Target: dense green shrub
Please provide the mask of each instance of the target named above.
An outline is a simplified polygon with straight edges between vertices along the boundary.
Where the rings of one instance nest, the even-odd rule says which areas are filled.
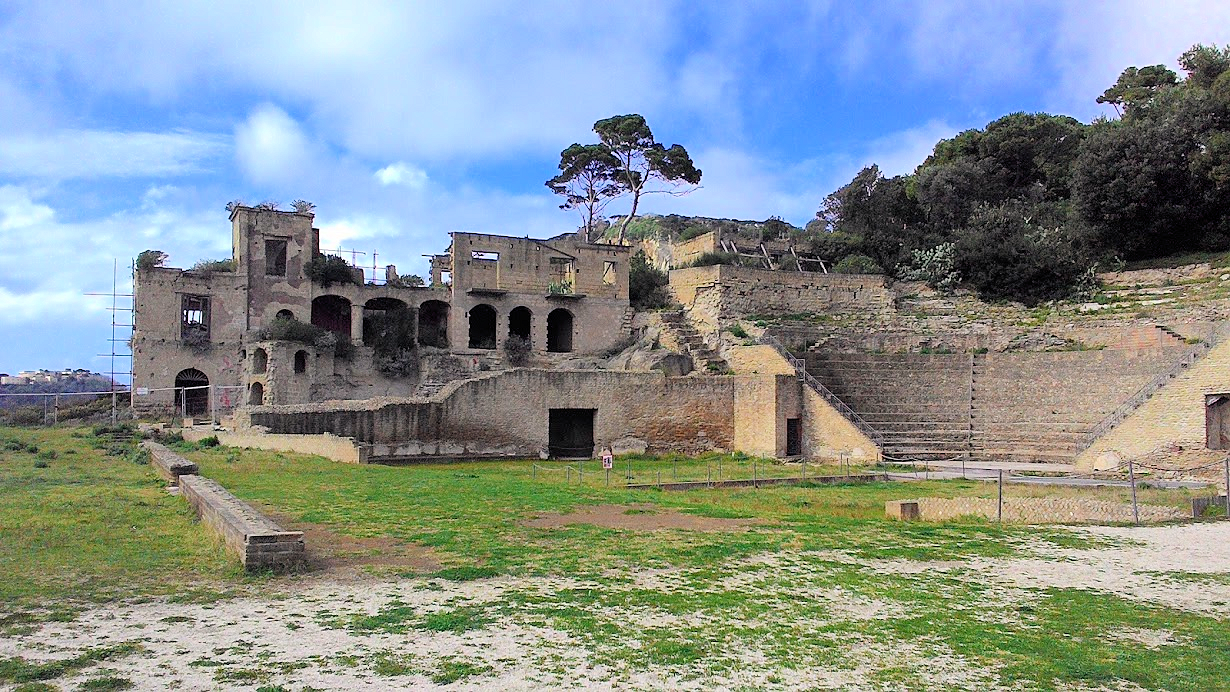
[[[853,254],[845,257],[832,268],[835,273],[848,274],[882,274],[883,270],[872,258],[866,255],[858,254]]]
[[[361,274],[341,257],[336,255],[317,254],[305,266],[305,274],[312,281],[325,287],[335,284],[361,283]]]
[[[651,265],[643,251],[639,251],[631,258],[629,272],[629,299],[632,307],[638,310],[649,310],[665,308],[670,302],[670,295],[667,288],[669,281],[667,274]]]
[[[136,261],[136,268],[139,270],[148,270],[162,266],[168,256],[166,253],[158,250],[145,250],[138,254]]]
[[[702,254],[686,266],[691,267],[699,267],[721,265],[740,265],[740,259],[738,254],[731,252],[718,251],[720,252],[707,252]]]
[[[200,260],[191,267],[190,271],[204,273],[231,272],[235,272],[235,262],[231,259],[225,260]]]
[[[530,339],[517,335],[510,335],[504,342],[504,349],[505,357],[508,363],[514,366],[525,366],[529,361],[532,350],[532,343]]]

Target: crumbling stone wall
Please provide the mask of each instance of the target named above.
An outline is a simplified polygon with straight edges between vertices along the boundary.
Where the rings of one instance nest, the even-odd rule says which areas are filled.
[[[856,275],[777,271],[722,265],[674,270],[669,273],[671,289],[677,300],[689,309],[693,320],[712,327],[730,320],[751,315],[773,315],[806,313],[829,314],[892,310],[893,300],[883,275]]]

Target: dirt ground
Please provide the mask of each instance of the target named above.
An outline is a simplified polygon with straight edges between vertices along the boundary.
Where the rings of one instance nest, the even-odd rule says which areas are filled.
[[[54,682],[68,690],[102,673],[129,678],[140,690],[201,690],[282,685],[281,689],[538,689],[559,687],[663,689],[835,687],[878,687],[873,676],[878,667],[905,665],[923,673],[930,686],[988,687],[987,673],[961,657],[929,654],[908,645],[891,648],[875,642],[845,641],[843,654],[861,661],[854,667],[780,665],[747,652],[744,663],[716,677],[690,679],[673,669],[612,671],[581,641],[540,621],[519,619],[514,611],[494,609],[495,619],[465,631],[425,631],[421,629],[361,630],[336,624],[385,613],[433,614],[460,607],[494,607],[515,592],[549,600],[578,589],[659,589],[667,594],[679,581],[674,569],[636,570],[627,585],[603,585],[562,577],[540,579],[503,577],[464,582],[425,578],[354,578],[356,564],[397,564],[423,569],[432,565],[430,552],[382,541],[340,539],[317,527],[306,527],[325,552],[322,572],[276,581],[273,593],[184,605],[164,599],[94,608],[71,623],[47,623],[30,632],[0,636],[0,659],[17,656],[33,660],[62,659],[93,646],[137,641],[144,651]],[[1036,589],[1072,587],[1112,593],[1137,601],[1222,617],[1230,614],[1230,522],[1136,528],[1092,527],[1071,530],[1100,539],[1092,550],[1039,545],[1036,557],[945,561],[871,560],[834,550],[823,558],[903,575],[940,572],[992,586],[987,597],[1018,603],[1035,597]],[[731,520],[708,519],[626,506],[597,506],[570,515],[541,517],[535,525],[550,526],[576,521],[629,528],[732,526]],[[829,618],[872,620],[901,616],[898,604],[833,588],[797,592],[796,597],[832,603]],[[658,611],[623,611],[609,614],[645,628],[695,625],[689,617]],[[798,569],[788,552],[757,557],[730,578],[762,579],[765,571]],[[1149,648],[1172,644],[1171,632],[1141,628],[1123,630],[1114,636]],[[440,669],[471,671],[458,678],[441,677]]]

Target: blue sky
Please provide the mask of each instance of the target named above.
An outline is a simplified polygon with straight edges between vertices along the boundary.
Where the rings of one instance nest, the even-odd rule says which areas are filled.
[[[873,161],[891,174],[911,172],[939,139],[1014,111],[1049,111],[1088,119],[1111,114],[1093,101],[1127,65],[1170,64],[1191,44],[1230,42],[1230,5],[1223,2],[746,2],[497,3],[57,2],[0,3],[0,371],[66,367],[104,368],[110,328],[104,300],[82,294],[110,289],[113,258],[125,266],[141,249],[163,249],[173,267],[229,255],[228,200],[314,201],[324,246],[379,252],[380,264],[396,263],[403,273],[424,271],[421,254],[443,250],[451,229],[542,237],[575,229],[577,216],[561,210],[542,182],[556,173],[559,152],[573,141],[591,142],[593,121],[619,113],[642,113],[662,142],[684,144],[704,173],[701,189],[686,197],[649,199],[645,211],[754,219],[779,215],[799,225],[811,219],[824,196]]]

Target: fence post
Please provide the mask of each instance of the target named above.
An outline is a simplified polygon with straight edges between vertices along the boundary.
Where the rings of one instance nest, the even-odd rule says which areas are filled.
[[[1002,523],[1003,499],[1003,470],[1002,468],[998,470],[998,498],[997,519],[998,523]]]
[[[219,422],[216,414],[216,410],[214,386],[213,384],[209,385],[207,390],[209,394],[209,402],[210,408],[209,408],[211,423],[216,425]]]
[[[802,480],[805,484],[807,476],[807,469],[806,456],[804,456],[802,460]]]
[[[720,482],[722,479],[722,458],[720,455],[718,458],[718,481]]]
[[[1224,469],[1226,485],[1226,493],[1225,497],[1226,513],[1227,518],[1230,518],[1230,455],[1224,461],[1225,469]]]
[[[579,486],[583,486],[583,461],[578,461],[578,480]]]
[[[532,464],[532,472],[531,470],[532,478],[532,482],[536,482],[536,472],[537,466],[536,464]]]
[[[59,393],[56,393],[53,411],[53,425],[58,424],[58,411],[60,406],[59,401]]]
[[[605,485],[608,489],[610,486],[610,468],[605,468]]]
[[[571,479],[571,474],[572,466],[565,466],[566,474],[566,485],[570,485]]]
[[[757,485],[757,462],[755,458],[753,458],[753,488],[759,487]]]
[[[1129,472],[1131,487],[1132,504],[1134,521],[1135,525],[1140,525],[1137,498],[1137,491],[1134,470],[1134,462],[1129,459]]]

